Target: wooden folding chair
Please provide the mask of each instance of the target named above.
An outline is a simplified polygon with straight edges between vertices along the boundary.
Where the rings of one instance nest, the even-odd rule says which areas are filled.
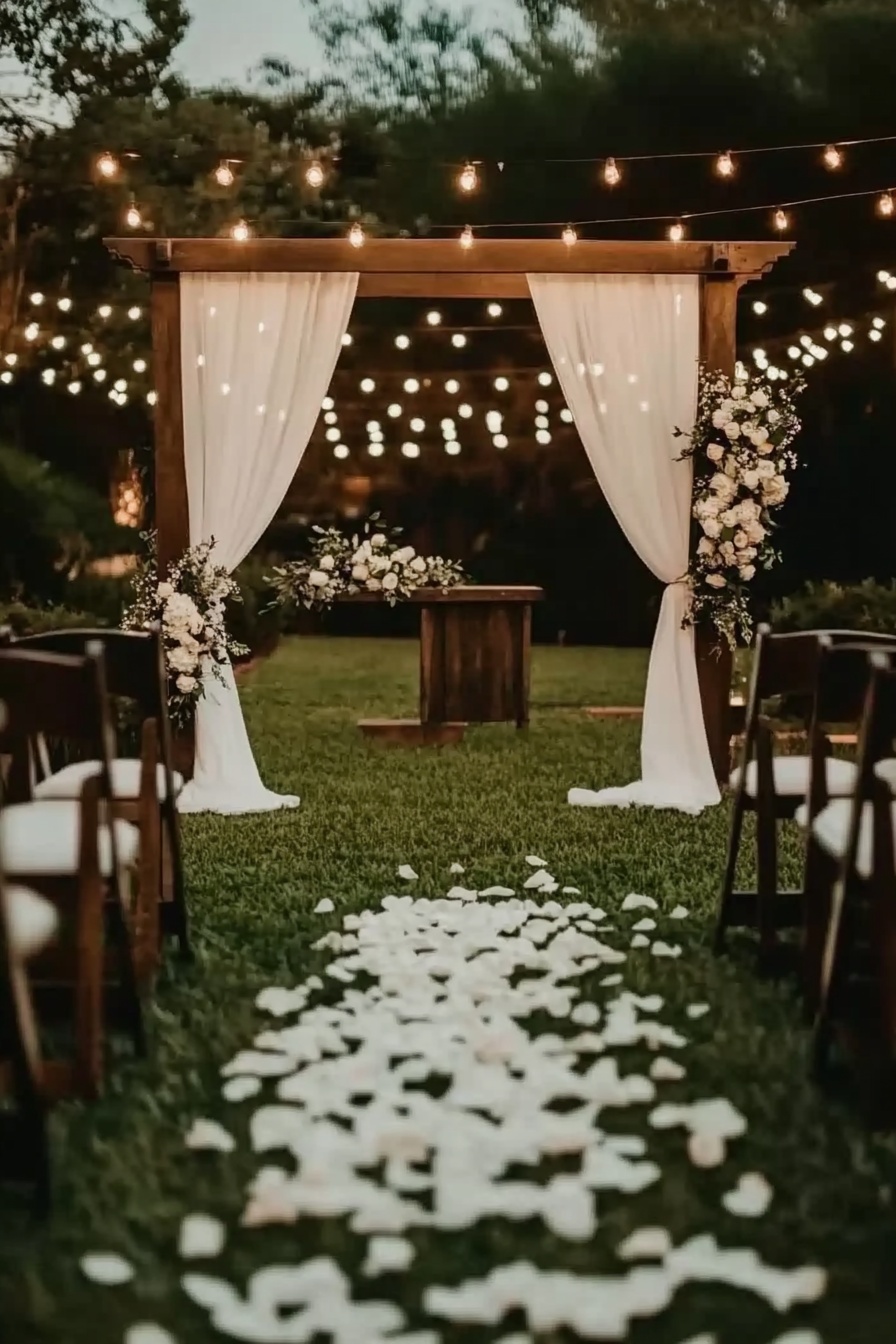
[[[9,1181],[30,1183],[34,1188],[36,1210],[41,1217],[50,1212],[50,1163],[42,1057],[34,1007],[26,969],[28,961],[45,948],[55,936],[58,922],[54,907],[27,887],[8,885],[4,878],[2,857],[0,853],[0,1095],[11,1100],[11,1107],[0,1109],[0,1176]],[[0,702],[0,728],[5,721],[6,709]]]
[[[780,930],[800,927],[804,919],[805,887],[783,892],[778,885],[778,823],[795,818],[812,791],[817,809],[828,799],[850,797],[856,778],[855,762],[833,757],[827,730],[834,720],[826,717],[834,708],[832,703],[819,706],[817,698],[819,672],[823,651],[844,644],[893,645],[892,636],[846,631],[823,631],[774,635],[766,624],[757,628],[750,683],[741,762],[730,777],[734,795],[728,850],[715,937],[715,952],[724,952],[727,932],[733,927],[758,930],[760,965],[768,970],[781,959]],[[776,697],[793,697],[803,701],[809,746],[806,754],[786,755],[775,752],[775,724],[763,711],[764,703]],[[757,890],[737,891],[734,886],[745,815],[752,810],[756,816]],[[855,704],[848,717],[857,719],[861,705]]]
[[[847,808],[818,817],[814,831],[828,847],[838,847],[840,861],[829,912],[827,932],[819,969],[819,999],[812,1044],[812,1070],[817,1081],[824,1082],[830,1075],[834,1044],[838,1042],[855,1062],[865,1066],[877,1100],[884,1099],[892,1123],[896,1089],[896,848],[894,844],[896,813],[892,790],[896,733],[896,677],[892,659],[877,651],[868,656],[870,676],[860,740],[857,785]]]
[[[142,722],[141,757],[144,777],[149,772],[149,790],[141,792],[141,761],[128,758],[112,759],[111,774],[114,795],[121,804],[120,814],[141,826],[141,853],[148,864],[155,850],[160,870],[159,900],[162,932],[176,937],[181,955],[191,957],[179,817],[176,803],[185,781],[174,769],[164,654],[158,625],[144,631],[68,629],[14,639],[9,631],[5,635],[9,647],[68,655],[82,655],[89,644],[98,641],[104,648],[106,681],[109,694],[135,703]],[[83,760],[53,771],[45,760],[42,778],[34,785],[35,798],[74,798],[86,775],[97,768],[97,761]],[[1,647],[5,632],[0,632]]]
[[[103,650],[97,644],[79,658],[15,650],[0,650],[0,696],[8,706],[8,723],[0,739],[0,749],[10,754],[5,804],[0,810],[0,842],[9,881],[33,888],[55,904],[62,929],[58,954],[45,953],[33,963],[33,982],[40,1002],[66,1003],[65,1020],[75,1028],[73,1059],[48,1061],[44,1075],[51,1095],[96,1095],[102,1082],[105,1003],[117,989],[124,1021],[138,1054],[146,1050],[134,946],[140,937],[147,907],[158,904],[155,889],[132,896],[130,877],[139,860],[139,831],[116,814],[110,781],[114,742],[103,670]],[[41,735],[80,744],[101,767],[85,779],[77,799],[35,800],[31,797],[32,742]]]

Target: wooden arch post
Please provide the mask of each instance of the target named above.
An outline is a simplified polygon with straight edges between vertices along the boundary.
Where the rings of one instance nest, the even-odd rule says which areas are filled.
[[[514,299],[530,297],[527,277],[529,273],[578,274],[673,274],[701,276],[701,359],[711,367],[730,374],[735,366],[737,297],[740,287],[764,274],[795,245],[786,241],[737,243],[580,241],[571,249],[558,241],[489,239],[476,241],[470,249],[460,249],[456,240],[370,239],[358,250],[343,239],[180,239],[106,238],[107,249],[121,262],[150,275],[153,353],[156,392],[155,425],[155,501],[160,565],[170,564],[189,544],[181,374],[180,273],[359,271],[358,297]],[[697,662],[706,732],[718,780],[728,780],[730,742],[729,711],[731,659],[711,630],[697,630]]]

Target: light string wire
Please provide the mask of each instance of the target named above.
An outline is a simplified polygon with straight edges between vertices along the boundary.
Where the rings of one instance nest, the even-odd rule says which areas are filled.
[[[848,148],[896,142],[896,134],[882,136],[790,143],[739,148],[731,147],[722,152],[736,158],[766,154],[832,149],[840,150]],[[494,166],[503,171],[503,166],[546,164],[603,164],[612,156],[594,156],[509,158],[477,158],[441,161],[440,166],[459,169],[468,164],[478,168]],[[670,151],[637,154],[616,154],[612,160],[617,164],[685,159],[719,158],[719,148],[706,150]]]

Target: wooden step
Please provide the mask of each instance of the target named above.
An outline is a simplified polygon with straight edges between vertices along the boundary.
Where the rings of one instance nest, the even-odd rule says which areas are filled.
[[[359,721],[358,726],[365,737],[385,745],[406,746],[441,746],[458,744],[462,739],[467,726],[466,722],[426,723],[419,720],[387,720],[373,719]]]

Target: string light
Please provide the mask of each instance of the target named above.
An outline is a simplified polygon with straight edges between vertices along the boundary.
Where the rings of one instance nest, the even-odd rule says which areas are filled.
[[[117,176],[120,166],[118,159],[109,152],[104,152],[96,159],[96,169],[100,176],[108,180],[110,180]]]
[[[319,189],[323,184],[325,180],[325,171],[320,161],[314,160],[308,167],[305,172],[305,179],[307,184],[313,189]]]
[[[501,317],[503,311],[501,305],[495,302],[493,302],[488,304],[487,313],[490,318],[496,319]]]
[[[351,333],[345,332],[341,339],[341,345],[344,347],[350,347],[353,343],[353,337]]]
[[[230,233],[233,240],[239,242],[245,242],[251,237],[251,231],[245,220],[240,220],[232,226]]]
[[[475,166],[469,161],[464,167],[460,173],[457,180],[457,184],[460,190],[469,194],[476,190],[479,184],[478,174]]]
[[[471,248],[474,241],[474,235],[471,227],[468,224],[463,230],[459,238],[460,246],[465,249]]]
[[[43,293],[38,291],[36,291],[29,296],[31,304],[35,306],[39,306],[43,304],[45,297]]]
[[[373,379],[369,378],[364,378],[360,384],[360,388],[363,393],[368,394],[375,390],[375,383]]]
[[[730,178],[736,173],[736,167],[734,159],[729,151],[725,151],[718,156],[715,162],[715,170],[718,175],[723,178]]]
[[[444,445],[444,450],[446,454],[454,456],[460,454],[461,450],[461,444],[456,440],[447,440]]]
[[[57,306],[61,312],[69,312],[72,306],[72,301],[70,297],[65,296],[58,299]]]
[[[382,442],[378,441],[371,441],[368,445],[368,454],[372,457],[379,457],[383,455],[384,449]]]
[[[465,347],[467,343],[467,338],[465,334],[461,333],[454,333],[451,339],[452,345],[456,348],[460,349]]]
[[[341,459],[346,459],[349,455],[349,449],[345,444],[339,443],[334,446],[333,453],[336,458]]]
[[[893,216],[896,211],[896,201],[892,192],[889,191],[882,194],[877,201],[877,212],[881,217],[888,218]]]
[[[838,146],[834,144],[828,144],[824,150],[822,157],[824,165],[828,170],[833,171],[839,170],[843,165],[844,159],[844,155]]]
[[[365,238],[363,229],[359,223],[354,222],[349,230],[348,239],[350,245],[356,248],[360,248],[364,244]]]
[[[668,240],[674,243],[679,243],[683,240],[685,233],[684,225],[680,220],[671,225],[668,231]]]
[[[431,310],[426,315],[426,321],[431,326],[437,326],[441,324],[442,318],[441,313],[435,310]]]
[[[401,449],[402,454],[406,457],[414,459],[419,457],[420,453],[419,445],[413,442],[406,442],[402,444]]]
[[[571,225],[567,225],[562,232],[562,241],[567,247],[571,247],[577,242],[578,238],[577,232]]]
[[[604,184],[609,187],[615,187],[620,183],[622,175],[620,170],[614,158],[608,157],[603,165],[602,176]]]
[[[790,226],[790,219],[788,214],[783,208],[779,208],[774,211],[772,221],[773,227],[779,232],[785,232]]]
[[[823,296],[816,291],[810,288],[803,289],[803,295],[808,302],[814,306],[820,306],[823,302]]]
[[[132,197],[125,216],[125,221],[128,227],[132,229],[138,229],[142,227],[143,222],[141,214],[133,197]]]
[[[509,387],[509,381],[505,376],[501,376],[494,379],[494,386],[495,390],[500,392],[507,391]]]
[[[232,186],[235,180],[235,176],[228,160],[222,160],[218,165],[214,171],[214,178],[217,184],[223,188],[228,188]]]
[[[760,316],[765,315],[768,311],[768,306],[765,302],[758,300],[753,303],[752,308],[754,313]]]
[[[410,344],[410,338],[405,334],[400,334],[395,337],[394,345],[399,349],[404,350],[408,348]]]

